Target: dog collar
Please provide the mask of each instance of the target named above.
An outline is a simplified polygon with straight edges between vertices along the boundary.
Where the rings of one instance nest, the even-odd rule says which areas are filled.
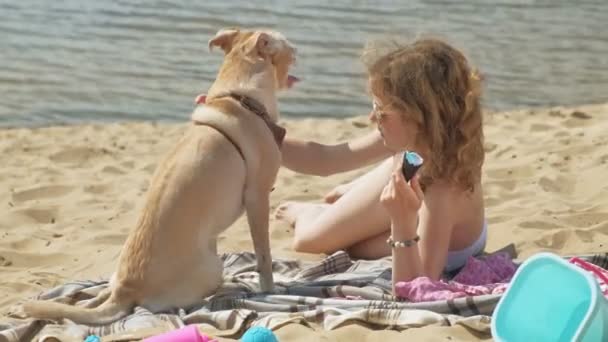
[[[213,97],[213,99],[218,99],[226,97],[230,97],[236,101],[244,108],[257,115],[264,121],[271,132],[279,148],[282,146],[282,143],[286,134],[286,129],[272,121],[264,105],[255,99],[249,96],[244,95],[233,92],[229,92],[227,93],[218,95]]]

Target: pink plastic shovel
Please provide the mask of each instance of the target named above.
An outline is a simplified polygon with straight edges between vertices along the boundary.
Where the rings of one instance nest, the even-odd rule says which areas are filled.
[[[205,335],[200,333],[196,325],[188,325],[180,329],[175,330],[159,335],[144,339],[144,342],[216,342],[218,340],[212,339]]]

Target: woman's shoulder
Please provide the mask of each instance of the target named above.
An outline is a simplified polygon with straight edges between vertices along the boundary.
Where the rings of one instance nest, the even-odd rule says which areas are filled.
[[[466,188],[459,184],[457,184],[444,180],[435,180],[432,184],[425,189],[425,198],[432,202],[454,205],[456,203],[461,203],[479,199],[482,195],[482,187],[481,183],[475,184],[474,188]]]
[[[430,215],[439,215],[450,220],[455,225],[462,224],[466,226],[476,226],[471,222],[477,222],[479,218],[485,217],[482,189],[480,184],[474,187],[473,191],[465,189],[461,187],[455,186],[447,182],[436,182],[431,185],[425,194],[424,204]]]

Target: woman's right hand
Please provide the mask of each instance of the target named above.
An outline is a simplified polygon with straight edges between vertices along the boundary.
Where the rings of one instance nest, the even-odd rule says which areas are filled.
[[[424,194],[419,183],[419,175],[416,173],[409,183],[405,181],[405,178],[401,170],[401,163],[397,169],[395,169],[388,183],[384,188],[380,198],[380,201],[389,214],[393,228],[403,229],[403,227],[413,230],[410,235],[415,235],[417,226],[416,224],[417,218],[417,214],[422,205],[424,198]]]

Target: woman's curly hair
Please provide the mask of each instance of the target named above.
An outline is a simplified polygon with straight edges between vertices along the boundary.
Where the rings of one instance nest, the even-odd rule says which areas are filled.
[[[481,88],[481,80],[477,71],[470,67],[466,58],[462,53],[442,40],[434,38],[424,38],[405,45],[393,44],[388,51],[379,49],[375,46],[368,46],[363,55],[370,81],[370,91],[376,96],[388,101],[387,105],[404,114],[406,120],[416,122],[418,134],[415,138],[415,148],[429,157],[421,171],[421,182],[423,186],[428,186],[436,180],[446,180],[471,191],[480,179],[484,159],[482,117],[480,102]]]

